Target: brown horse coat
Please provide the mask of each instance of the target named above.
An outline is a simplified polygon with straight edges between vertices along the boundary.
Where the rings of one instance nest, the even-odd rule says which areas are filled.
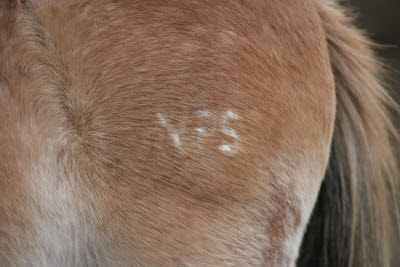
[[[76,266],[293,266],[297,259],[302,239],[327,168],[336,118],[334,145],[341,165],[344,188],[362,188],[356,183],[365,170],[357,164],[366,164],[380,177],[390,177],[377,182],[376,192],[386,194],[394,172],[388,136],[391,126],[385,107],[390,102],[374,77],[377,63],[368,59],[371,53],[360,34],[350,26],[340,11],[329,3],[307,0],[276,1],[272,0],[224,1],[160,0],[110,1],[0,0],[0,265]],[[359,223],[368,224],[360,235],[364,236],[370,227],[376,227],[377,237],[382,231],[386,234],[382,244],[387,244],[389,221],[360,221],[364,213],[355,211],[365,199],[356,199],[363,191],[351,194],[353,209],[342,216],[351,217],[350,237],[345,251],[332,257],[345,257],[345,264],[368,262],[385,263],[387,246],[380,252],[378,243],[365,250],[354,252],[364,240],[355,233]],[[368,201],[377,201],[384,219],[387,200],[367,191]],[[362,160],[362,153],[372,153],[374,158]]]

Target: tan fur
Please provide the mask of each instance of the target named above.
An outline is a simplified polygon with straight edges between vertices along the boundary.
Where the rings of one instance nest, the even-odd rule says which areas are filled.
[[[316,216],[316,223],[310,222],[310,237],[320,232],[322,241],[319,247],[321,260],[319,265],[336,266],[389,266],[392,242],[399,238],[399,229],[394,222],[399,220],[399,187],[398,180],[400,176],[396,165],[394,152],[399,148],[399,137],[392,123],[389,109],[396,112],[400,110],[381,85],[379,79],[382,75],[382,65],[376,58],[371,49],[372,43],[357,29],[352,24],[352,16],[333,1],[314,1],[318,4],[324,28],[326,32],[332,67],[335,76],[336,92],[338,104],[331,162],[327,173],[326,186],[320,193],[327,194],[325,208],[330,210]],[[309,266],[313,260],[303,262],[301,266]],[[307,251],[307,244],[303,254],[315,255]],[[338,189],[333,189],[334,183],[338,184]],[[319,216],[325,218],[317,222]],[[327,192],[336,190],[336,194]]]
[[[78,266],[294,266],[307,223],[316,200],[329,158],[336,109],[335,82],[333,74],[338,72],[335,53],[334,42],[341,39],[329,30],[329,18],[340,25],[340,20],[310,0],[272,1],[191,1],[187,0],[109,1],[62,1],[40,0],[23,3],[0,0],[0,79],[0,201],[0,265]],[[337,119],[346,132],[357,120],[343,118],[341,84],[350,78],[340,72],[336,79],[336,92],[339,102]],[[376,143],[389,124],[370,126]],[[345,132],[344,146],[351,149],[352,136]],[[235,144],[234,149],[220,149],[223,144]],[[380,172],[379,156],[372,170]],[[371,96],[367,103],[381,101]],[[345,151],[346,155],[355,156],[354,151]],[[354,221],[354,241],[358,240]],[[367,120],[375,116],[362,113]],[[386,155],[376,147],[377,155]],[[381,229],[387,221],[376,224]],[[348,162],[357,164],[351,157]]]

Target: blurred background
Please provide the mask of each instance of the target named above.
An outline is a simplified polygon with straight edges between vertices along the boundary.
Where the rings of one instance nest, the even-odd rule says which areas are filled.
[[[386,80],[389,85],[390,90],[400,105],[400,0],[342,0],[343,4],[352,8],[358,16],[357,22],[357,26],[367,32],[367,35],[377,43],[385,46],[381,49],[379,49],[377,54],[389,65],[390,69],[389,68],[390,79]],[[393,267],[400,267],[400,240],[394,240],[394,257],[392,263]],[[400,117],[398,113],[396,119],[398,129],[400,130]],[[399,161],[400,163],[400,151],[398,151]]]
[[[384,47],[377,51],[379,56],[383,58],[385,63],[386,63],[392,68],[390,73],[391,79],[387,80],[391,90],[400,104],[400,0],[342,0],[343,4],[352,8],[358,16],[357,23],[358,27],[365,30],[368,36],[373,39],[376,43],[384,45]],[[400,127],[400,117],[397,121]]]

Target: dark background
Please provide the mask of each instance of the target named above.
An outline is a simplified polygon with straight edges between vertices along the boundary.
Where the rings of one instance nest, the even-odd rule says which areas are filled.
[[[359,28],[364,29],[369,37],[377,43],[385,46],[378,50],[377,53],[389,67],[389,77],[386,81],[390,91],[400,105],[400,0],[343,0],[343,4],[352,8],[358,16],[356,23]],[[394,240],[394,252],[395,250],[392,267],[400,266],[400,240]],[[399,130],[400,128],[400,117],[397,112],[395,119]],[[399,161],[400,163],[400,151],[398,151]]]
[[[356,22],[358,26],[366,31],[368,36],[373,39],[377,43],[385,46],[377,51],[379,56],[383,58],[384,62],[390,66],[389,73],[391,78],[386,80],[389,84],[389,88],[395,96],[400,104],[400,0],[343,0],[343,4],[352,8],[358,16],[358,18]],[[398,125],[400,126],[400,118],[397,118]]]

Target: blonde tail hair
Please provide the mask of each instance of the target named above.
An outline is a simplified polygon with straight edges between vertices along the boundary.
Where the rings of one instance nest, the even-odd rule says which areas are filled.
[[[377,60],[371,48],[373,44],[357,29],[352,24],[352,16],[348,15],[345,10],[332,1],[315,1],[325,30],[332,68],[335,78],[337,102],[337,111],[330,163],[320,193],[319,198],[302,245],[301,255],[298,261],[298,266],[390,266],[390,253],[396,239],[399,235],[398,223],[399,205],[399,188],[398,184],[399,174],[396,164],[395,148],[399,148],[399,138],[390,116],[390,111],[399,111],[398,107],[379,82],[382,66]]]

